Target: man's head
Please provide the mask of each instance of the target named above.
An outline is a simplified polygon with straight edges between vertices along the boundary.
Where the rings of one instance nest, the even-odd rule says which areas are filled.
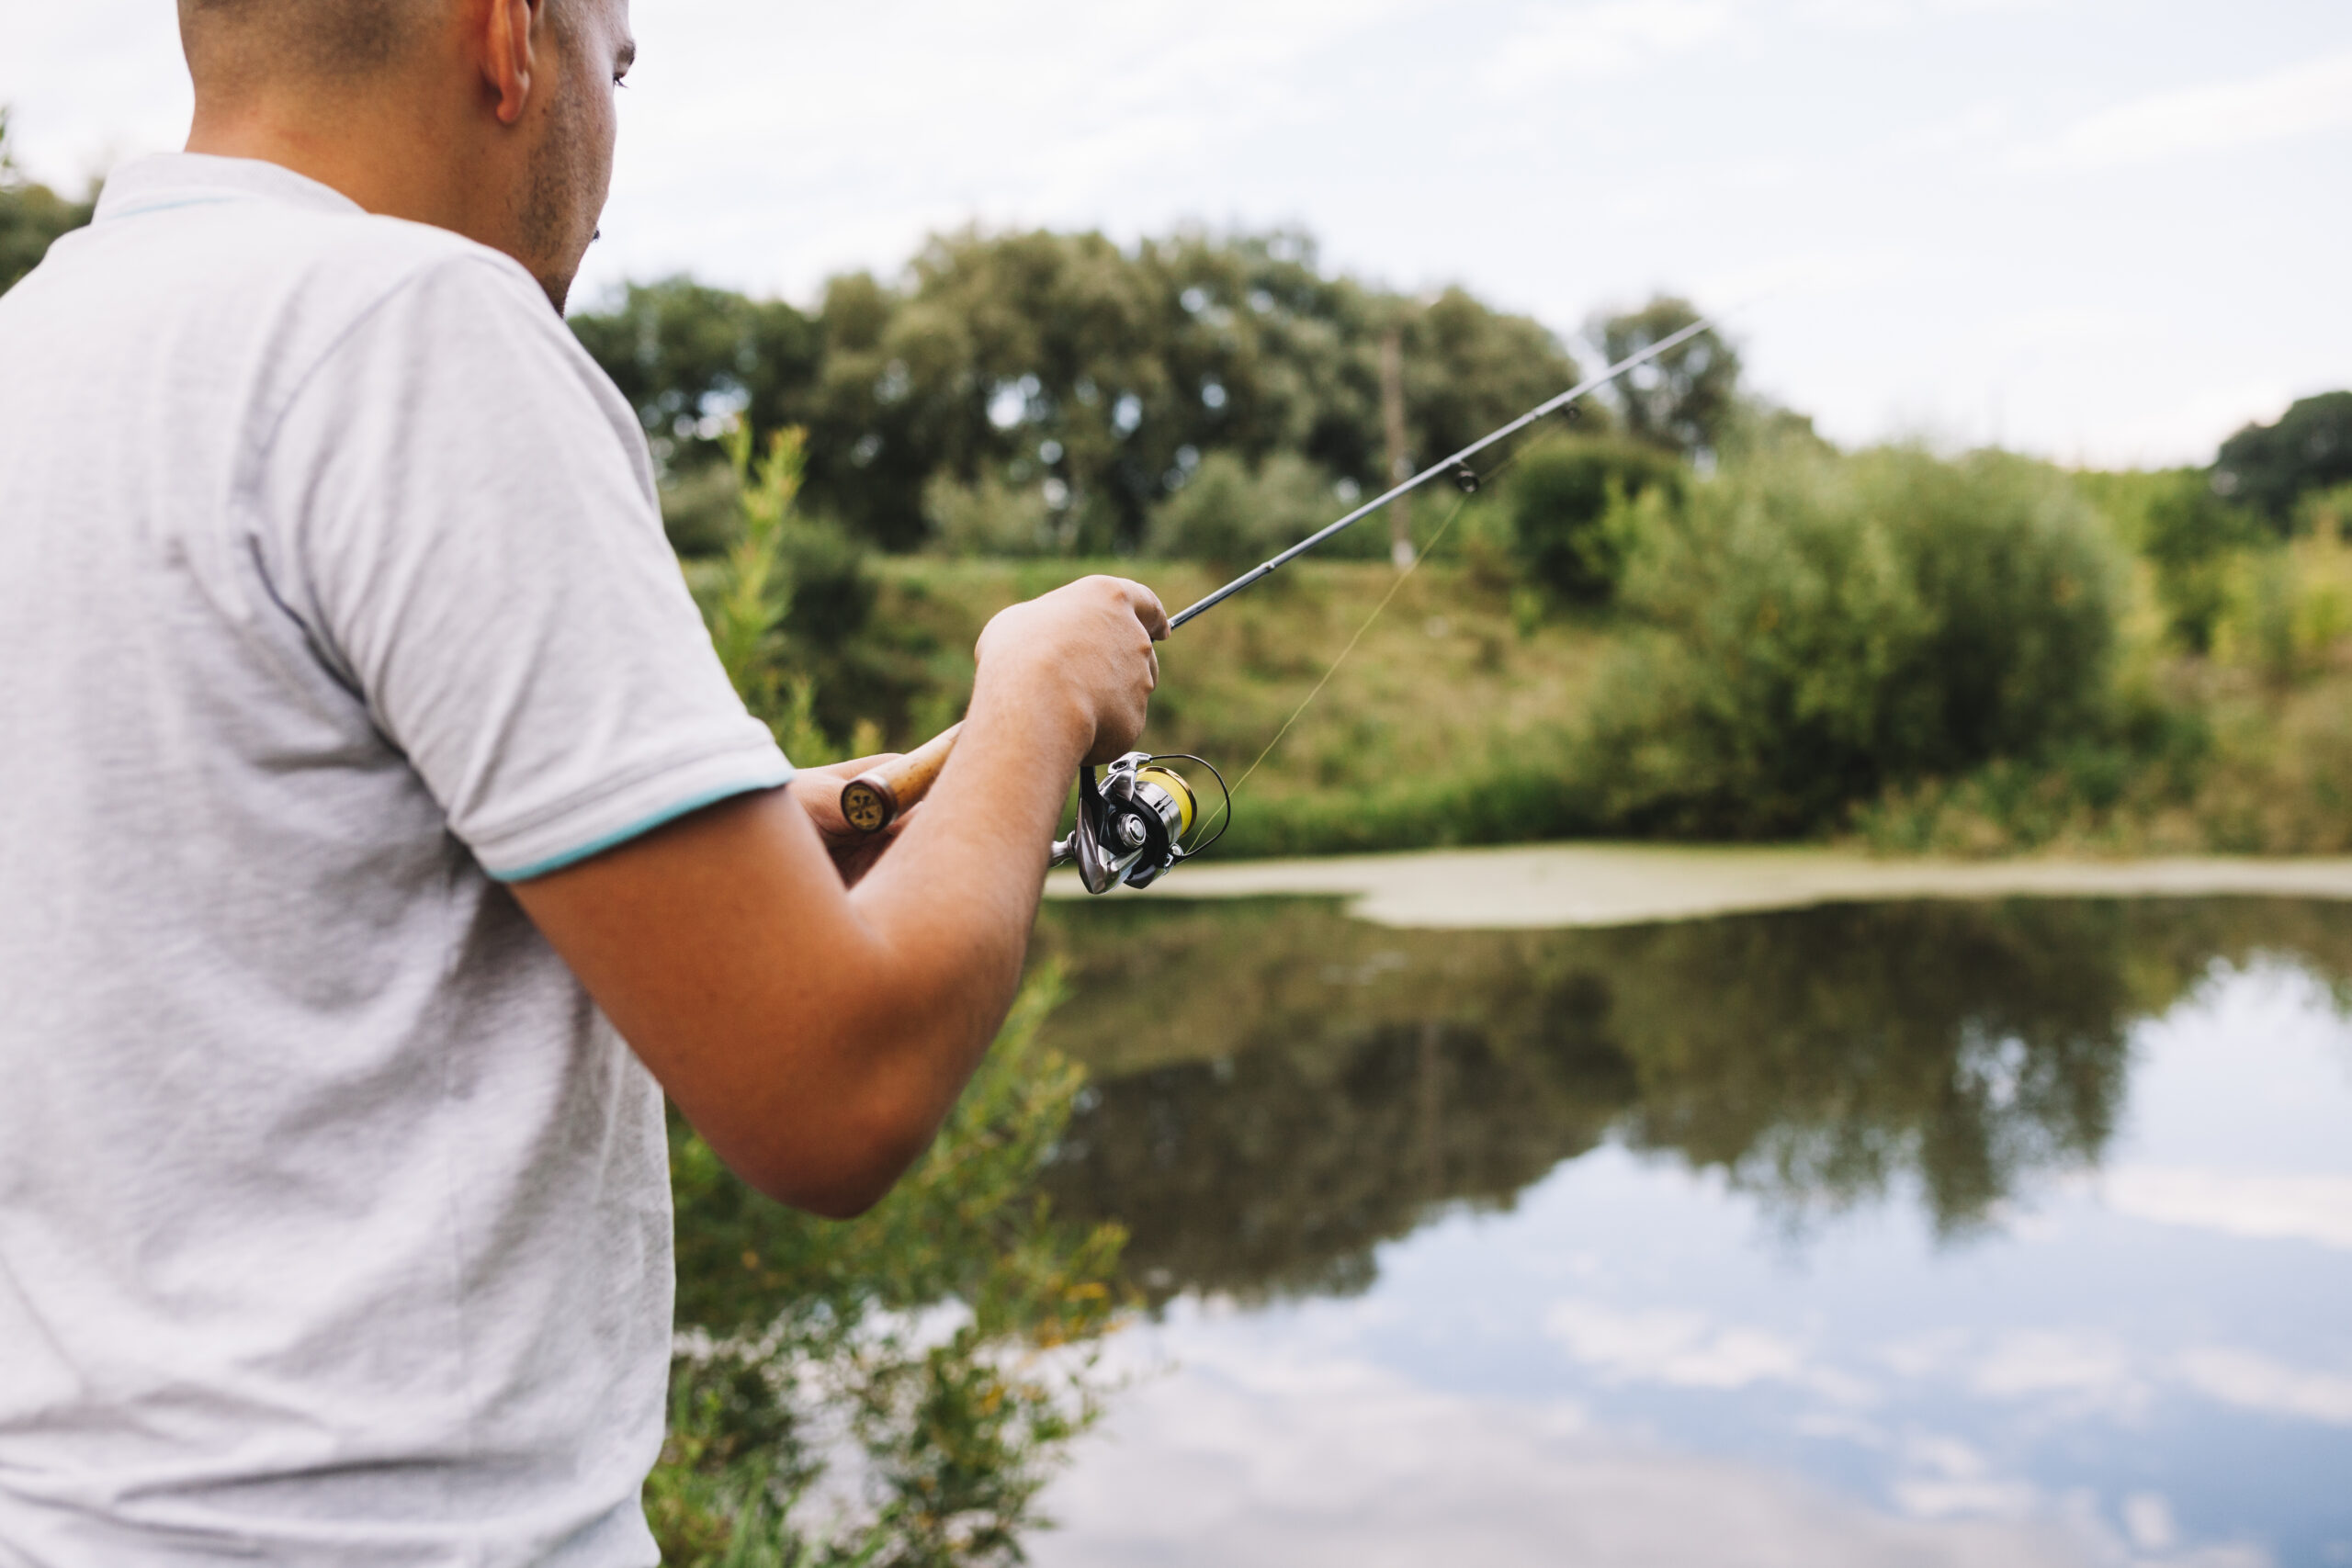
[[[335,186],[372,210],[437,223],[509,253],[529,268],[560,310],[607,196],[616,124],[613,93],[633,57],[626,0],[178,0],[182,37],[198,101],[189,150],[275,161]]]

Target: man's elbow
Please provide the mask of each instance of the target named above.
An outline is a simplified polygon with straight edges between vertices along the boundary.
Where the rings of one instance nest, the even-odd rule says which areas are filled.
[[[777,1201],[831,1219],[853,1219],[875,1207],[930,1146],[985,1043],[966,1038],[975,1022],[951,994],[928,999],[918,987],[898,984],[867,988],[849,1005],[797,1017],[788,1043],[732,1053],[735,1061],[760,1064],[756,1076],[733,1079],[736,1093],[718,1092],[706,1102],[721,1125],[705,1133],[726,1163],[751,1186]],[[715,1134],[731,1132],[725,1146]]]
[[[843,1221],[858,1218],[878,1204],[933,1141],[938,1124],[929,1107],[908,1097],[876,1097],[867,1105],[841,1108],[809,1136],[793,1138],[790,1147],[762,1151],[731,1166],[750,1185],[772,1200],[830,1220]]]
[[[752,1184],[772,1200],[826,1220],[842,1222],[858,1219],[875,1208],[891,1191],[910,1161],[893,1163],[877,1160],[847,1168],[812,1172],[802,1171],[775,1182],[756,1181]]]

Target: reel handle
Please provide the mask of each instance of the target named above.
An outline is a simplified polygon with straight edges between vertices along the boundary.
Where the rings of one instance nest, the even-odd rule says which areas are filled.
[[[854,830],[867,834],[878,833],[923,797],[933,786],[953,751],[961,728],[960,723],[944,730],[916,750],[883,763],[844,784],[840,800],[843,817]]]

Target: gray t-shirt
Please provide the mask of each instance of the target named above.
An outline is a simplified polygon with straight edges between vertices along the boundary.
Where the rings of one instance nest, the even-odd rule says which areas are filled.
[[[0,1563],[647,1564],[656,1560],[637,1496],[662,1435],[672,1292],[669,1200],[660,1092],[501,885],[582,857],[718,797],[783,784],[790,766],[730,690],[662,538],[643,438],[628,409],[514,262],[442,231],[367,215],[329,189],[269,164],[179,154],[119,170],[96,218],[0,302]]]

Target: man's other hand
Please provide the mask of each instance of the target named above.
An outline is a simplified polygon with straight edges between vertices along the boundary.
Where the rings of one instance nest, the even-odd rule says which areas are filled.
[[[906,828],[921,803],[899,812],[881,832],[870,833],[853,828],[842,813],[840,800],[842,788],[857,776],[902,755],[890,752],[797,771],[789,787],[790,794],[808,814],[845,886],[854,887]]]

